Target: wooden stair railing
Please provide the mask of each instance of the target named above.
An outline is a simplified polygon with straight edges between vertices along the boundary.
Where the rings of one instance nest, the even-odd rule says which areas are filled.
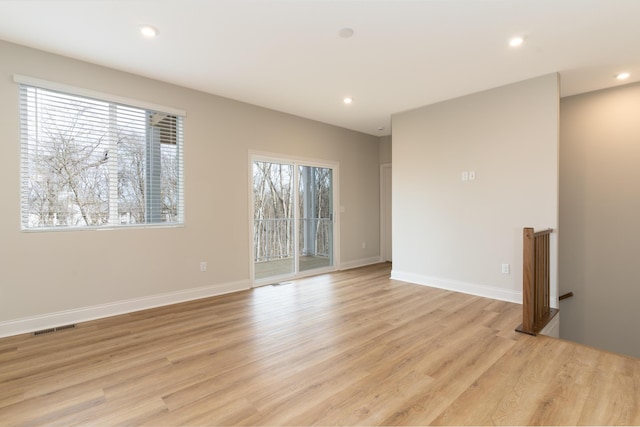
[[[564,294],[559,297],[559,299],[560,301],[574,296],[573,290],[569,292]]]
[[[537,335],[559,311],[550,307],[550,264],[549,260],[550,254],[550,234],[554,231],[551,229],[535,232],[533,228],[523,228],[523,323],[515,330],[530,335]]]

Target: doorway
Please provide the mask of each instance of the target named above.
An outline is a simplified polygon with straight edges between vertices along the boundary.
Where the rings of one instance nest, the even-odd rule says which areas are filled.
[[[257,286],[299,276],[334,270],[336,226],[334,215],[335,197],[334,186],[337,170],[335,165],[253,156],[251,160],[252,182],[251,194],[252,224],[252,279]]]
[[[380,226],[381,224],[380,237],[381,247],[380,251],[382,261],[388,262],[392,262],[392,167],[391,162],[387,164],[382,164],[380,168]]]

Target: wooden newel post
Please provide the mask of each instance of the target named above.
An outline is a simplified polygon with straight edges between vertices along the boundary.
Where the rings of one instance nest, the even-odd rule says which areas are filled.
[[[522,306],[523,312],[523,322],[515,331],[534,335],[538,334],[559,311],[550,307],[550,234],[554,231],[550,229],[534,232],[534,228],[523,228],[523,302]]]
[[[522,328],[524,333],[532,333],[534,328],[534,307],[535,269],[535,249],[534,228],[524,228],[523,231],[523,323]]]

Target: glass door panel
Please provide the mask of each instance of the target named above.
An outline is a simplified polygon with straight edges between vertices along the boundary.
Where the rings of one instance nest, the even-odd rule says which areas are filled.
[[[253,219],[254,280],[287,275],[295,274],[294,234],[293,223],[294,225],[293,192],[294,186],[293,165],[258,161],[253,161],[253,204],[254,210]]]
[[[298,271],[304,271],[333,266],[333,176],[332,169],[328,168],[305,166],[298,166],[297,222],[298,226]]]

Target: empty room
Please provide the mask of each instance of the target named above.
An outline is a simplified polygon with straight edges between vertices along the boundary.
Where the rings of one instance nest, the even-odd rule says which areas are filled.
[[[182,0],[0,0],[0,139],[3,143],[0,190],[0,426],[365,425],[640,425],[640,288],[637,276],[640,205],[640,57],[635,41],[640,39],[640,2],[633,0]]]

